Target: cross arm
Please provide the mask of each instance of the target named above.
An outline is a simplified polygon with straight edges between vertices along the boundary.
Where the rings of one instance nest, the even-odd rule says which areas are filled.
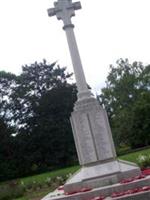
[[[48,12],[48,16],[52,17],[52,16],[56,15],[57,11],[58,12],[56,8],[51,8],[47,10]]]
[[[62,11],[63,10],[59,8],[58,3],[60,2],[55,2],[54,5],[56,7],[48,9],[47,12],[48,10],[48,15],[51,17],[55,15],[57,15],[57,13]],[[73,10],[77,10],[81,9],[81,3],[80,2],[76,2],[71,4],[65,9],[71,10],[69,9]]]
[[[81,5],[81,3],[80,2],[76,2],[74,3],[67,8],[70,9],[78,10],[82,8]]]

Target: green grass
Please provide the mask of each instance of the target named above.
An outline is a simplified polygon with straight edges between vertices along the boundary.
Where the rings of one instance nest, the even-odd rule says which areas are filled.
[[[29,185],[34,182],[41,183],[41,184],[44,183],[47,178],[54,178],[60,176],[64,176],[70,173],[72,174],[80,168],[79,166],[72,166],[74,167],[70,167],[54,171],[50,172],[37,175],[23,178],[20,179],[20,181],[24,183],[25,186]]]
[[[132,162],[137,163],[137,159],[139,155],[143,154],[146,155],[150,155],[150,149],[147,149],[139,151],[132,153],[131,153],[121,156],[119,156],[119,159],[126,160]]]
[[[15,199],[12,200],[42,200],[40,199],[47,195],[50,191],[47,187],[47,189],[39,191],[34,191],[30,193],[26,193],[24,196],[24,197],[19,198]]]

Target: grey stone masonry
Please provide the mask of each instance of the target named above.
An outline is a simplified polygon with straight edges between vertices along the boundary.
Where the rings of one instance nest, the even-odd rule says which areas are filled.
[[[89,98],[91,99],[86,99],[81,102],[77,102],[71,117],[71,122],[74,136],[76,147],[78,154],[79,161],[81,165],[86,165],[94,162],[114,160],[116,158],[116,154],[110,128],[106,112],[99,104],[97,100],[93,98]]]

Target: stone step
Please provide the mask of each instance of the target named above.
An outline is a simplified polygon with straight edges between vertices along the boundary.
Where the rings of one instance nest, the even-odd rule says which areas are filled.
[[[146,192],[142,192],[134,194],[124,196],[115,198],[107,198],[104,200],[150,200],[150,191],[144,191]]]
[[[150,186],[150,176],[148,176],[142,179],[136,180],[132,182],[123,184],[118,183],[118,184],[111,185],[94,189],[86,192],[71,194],[73,195],[65,195],[55,196],[51,193],[49,194],[44,198],[41,200],[90,200],[95,197],[102,196],[108,197],[112,195],[114,193],[118,193],[127,191],[132,189],[141,188],[145,186]],[[150,192],[147,191],[143,192],[137,193],[130,195],[114,198],[110,198],[108,199],[119,200],[150,200]]]

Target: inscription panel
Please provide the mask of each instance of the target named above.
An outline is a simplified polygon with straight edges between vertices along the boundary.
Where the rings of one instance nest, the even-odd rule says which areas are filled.
[[[103,110],[95,110],[95,112],[93,111],[89,113],[90,121],[94,137],[97,151],[98,155],[98,159],[101,160],[109,159],[114,157],[112,147],[112,141],[109,135],[108,126],[107,122],[105,118],[105,114],[104,114]]]
[[[92,162],[96,162],[98,159],[96,152],[96,148],[94,144],[89,123],[88,118],[86,113],[81,113],[77,112],[72,115],[72,120],[74,124],[74,126],[73,124],[75,130],[74,133],[76,134],[75,138],[76,136],[75,142],[77,142],[76,147],[78,148],[78,152],[80,159],[81,164],[87,164]]]

